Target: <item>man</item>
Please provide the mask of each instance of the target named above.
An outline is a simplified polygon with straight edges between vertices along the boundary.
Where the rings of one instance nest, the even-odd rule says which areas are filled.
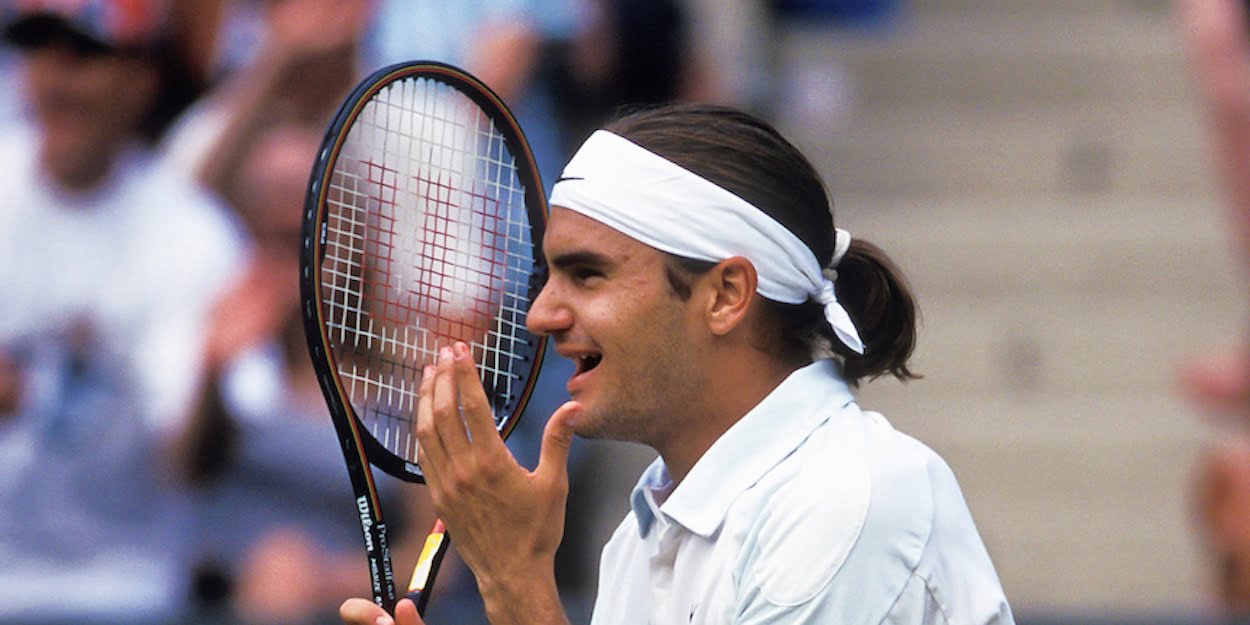
[[[29,123],[0,133],[0,167],[6,174],[0,199],[0,397],[0,622],[146,621],[166,619],[179,611],[185,594],[183,501],[161,480],[168,470],[161,452],[177,430],[195,384],[204,312],[237,263],[237,236],[218,205],[187,181],[163,168],[145,148],[143,129],[158,96],[154,43],[160,38],[161,11],[153,1],[84,0],[10,3],[5,6],[4,38],[20,53],[22,87]]]
[[[849,388],[887,372],[905,380],[915,335],[915,303],[896,269],[878,248],[834,229],[825,189],[807,160],[767,124],[737,111],[689,105],[640,113],[616,121],[584,143],[556,184],[544,249],[551,276],[528,314],[530,328],[553,339],[558,353],[577,362],[567,387],[573,399],[556,411],[547,424],[539,466],[531,473],[515,465],[491,430],[488,407],[465,346],[446,347],[422,380],[417,429],[433,502],[477,579],[492,623],[565,623],[552,573],[552,559],[561,536],[566,482],[563,464],[572,434],[645,443],[660,453],[631,494],[631,510],[602,552],[599,592],[592,623],[1012,623],[1014,619],[950,470],[934,453],[855,404]],[[389,623],[391,618],[365,600],[352,599],[340,611],[348,623]],[[395,620],[404,625],[420,622],[410,602],[400,602]]]

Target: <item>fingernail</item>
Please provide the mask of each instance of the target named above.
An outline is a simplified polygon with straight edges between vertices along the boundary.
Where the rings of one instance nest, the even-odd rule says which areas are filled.
[[[393,625],[394,621],[390,616],[386,615],[382,615],[377,617],[375,621],[375,625]]]
[[[439,354],[439,358],[440,362],[450,361],[453,356],[452,348],[446,346],[441,348]]]
[[[422,373],[423,373],[423,377],[428,378],[434,376],[435,372],[435,367],[432,365],[424,365]]]
[[[468,347],[462,342],[457,342],[454,347],[455,355],[457,359],[462,359],[468,355]]]

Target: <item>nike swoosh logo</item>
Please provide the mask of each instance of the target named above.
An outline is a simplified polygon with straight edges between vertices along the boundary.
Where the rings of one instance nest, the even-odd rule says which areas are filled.
[[[584,180],[584,177],[559,177],[556,181],[557,184],[561,182],[567,181],[571,181]]]

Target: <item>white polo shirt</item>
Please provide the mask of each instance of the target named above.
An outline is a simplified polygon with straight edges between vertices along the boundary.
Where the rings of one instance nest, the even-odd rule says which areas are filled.
[[[1012,624],[1014,620],[992,565],[950,469],[931,449],[896,430],[879,414],[861,411],[831,360],[821,360],[794,373],[714,443],[676,488],[660,458],[647,469],[631,495],[631,509],[602,552],[598,595],[591,625],[750,624]]]

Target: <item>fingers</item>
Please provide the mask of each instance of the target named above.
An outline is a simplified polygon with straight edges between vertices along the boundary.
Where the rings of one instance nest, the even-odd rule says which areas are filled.
[[[433,473],[436,481],[440,471],[447,472],[449,467],[460,458],[475,462],[474,455],[508,453],[498,435],[489,401],[483,388],[469,347],[460,341],[453,346],[439,349],[437,364],[425,368],[418,394],[417,419],[417,434],[420,445],[418,462],[427,474]]]
[[[394,621],[381,607],[366,599],[352,598],[344,602],[340,607],[339,613],[342,621],[347,625],[392,625]]]
[[[457,386],[460,392],[460,400],[466,425],[474,444],[491,443],[499,438],[495,425],[492,409],[482,385],[469,348],[462,342],[457,342],[454,347],[454,356],[453,371]]]
[[[536,474],[550,478],[567,473],[568,456],[578,419],[582,412],[582,405],[574,400],[565,403],[553,413],[545,427],[541,449],[539,463],[536,469]]]
[[[408,599],[401,599],[396,606],[394,619],[380,607],[367,599],[353,598],[342,603],[339,611],[341,620],[347,625],[424,625],[424,621],[419,616],[414,603]]]
[[[456,364],[452,347],[446,346],[440,349],[434,378],[432,403],[433,411],[433,424],[438,436],[448,456],[456,458],[469,452],[469,441],[461,411],[461,392],[459,380],[456,374]]]
[[[446,454],[435,427],[433,402],[434,396],[435,366],[426,366],[423,371],[423,375],[418,394],[417,417],[417,435],[419,443],[417,460],[424,473],[437,479],[437,468],[443,465],[446,461]]]
[[[395,609],[395,615],[396,625],[424,625],[424,621],[420,617],[413,601],[405,598],[400,600]]]

